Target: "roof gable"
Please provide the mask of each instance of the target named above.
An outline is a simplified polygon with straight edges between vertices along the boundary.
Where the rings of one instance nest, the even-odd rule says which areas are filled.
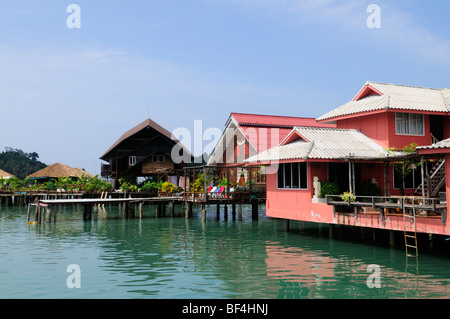
[[[424,112],[442,112],[446,113],[450,111],[450,89],[436,89],[401,85],[373,82],[368,82],[360,91],[353,100],[325,114],[317,119],[319,122],[327,120],[328,121],[336,119],[343,116],[350,116],[356,114],[377,111],[385,111],[390,109],[408,111],[414,111],[419,113]]]
[[[378,90],[371,85],[370,84],[366,84],[358,93],[353,100],[353,101],[357,101],[365,97],[373,95],[380,96],[384,94]]]
[[[375,142],[358,130],[352,129],[323,128],[311,127],[295,127],[293,131],[297,131],[298,135],[304,138],[296,140],[290,143],[285,143],[251,157],[245,161],[249,163],[256,162],[264,162],[284,160],[306,159],[325,159],[342,160],[351,158],[356,159],[381,159],[386,157],[386,150],[381,146]]]
[[[179,143],[181,144],[179,140],[175,138],[175,136],[170,132],[155,122],[148,118],[136,126],[122,134],[122,135],[99,159],[107,160],[109,154],[122,143],[143,131],[148,128],[150,128],[154,130],[161,135],[161,137],[173,141],[170,143],[174,145]],[[184,148],[183,145],[183,149],[191,156],[189,151]]]

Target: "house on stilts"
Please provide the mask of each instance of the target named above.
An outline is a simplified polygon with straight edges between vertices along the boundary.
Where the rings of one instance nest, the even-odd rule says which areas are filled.
[[[277,166],[266,177],[266,213],[269,217],[335,225],[347,225],[397,231],[413,230],[418,233],[450,235],[450,224],[447,216],[450,181],[450,157],[450,89],[435,89],[374,82],[367,82],[351,101],[317,118],[317,123],[334,125],[334,127],[315,127],[295,126],[278,145],[248,157],[244,162],[249,166]]]
[[[121,179],[125,181],[135,180],[140,177],[146,178],[157,181],[161,180],[170,181],[177,185],[179,184],[179,178],[182,174],[182,169],[193,161],[192,155],[172,133],[155,122],[148,118],[136,126],[122,134],[118,140],[99,158],[107,163],[101,164],[101,176],[115,181],[115,188],[119,187],[118,181]]]
[[[214,180],[213,184],[217,184],[216,180],[226,180],[228,183],[226,190],[234,189],[234,185],[245,186],[252,189],[251,193],[255,193],[265,196],[266,178],[265,165],[260,165],[257,167],[248,166],[244,163],[246,159],[277,145],[290,133],[295,126],[316,127],[335,127],[335,124],[319,123],[314,118],[259,114],[240,113],[232,112],[225,123],[225,128],[218,142],[207,161],[206,165],[214,174]]]

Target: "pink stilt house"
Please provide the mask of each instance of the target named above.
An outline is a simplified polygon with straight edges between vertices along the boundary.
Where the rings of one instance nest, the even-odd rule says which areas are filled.
[[[266,175],[267,190],[266,212],[269,217],[332,224],[338,224],[394,230],[402,230],[413,225],[416,232],[450,235],[450,228],[447,218],[447,204],[445,191],[450,182],[444,173],[445,166],[449,166],[450,141],[436,142],[450,138],[450,89],[435,89],[371,82],[367,82],[351,101],[316,119],[318,123],[335,125],[335,127],[308,127],[296,126],[279,145],[249,157],[246,161],[247,165],[270,165],[277,168]],[[405,153],[404,146],[418,145],[416,151]],[[334,195],[323,193],[330,190],[330,184],[334,190]],[[344,191],[351,195],[343,197]]]

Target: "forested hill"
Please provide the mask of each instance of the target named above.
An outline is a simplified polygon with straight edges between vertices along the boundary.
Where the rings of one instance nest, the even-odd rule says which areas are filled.
[[[10,147],[6,147],[3,152],[0,153],[0,169],[5,171],[14,175],[20,179],[25,179],[29,175],[33,173],[46,167],[47,165],[39,161],[38,162],[39,155],[35,152],[30,153],[26,153],[19,149],[14,149]]]

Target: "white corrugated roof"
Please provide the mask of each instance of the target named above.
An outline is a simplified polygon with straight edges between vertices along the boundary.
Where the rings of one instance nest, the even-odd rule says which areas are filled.
[[[450,138],[438,142],[431,145],[424,146],[420,146],[416,148],[417,150],[426,149],[435,149],[450,148]]]
[[[317,119],[319,121],[345,115],[355,114],[356,113],[386,109],[391,109],[415,111],[450,112],[450,89],[438,89],[418,87],[390,84],[368,81],[364,87],[369,86],[382,93],[382,95],[370,95],[357,100],[353,100],[325,114]]]
[[[280,145],[250,157],[245,161],[250,163],[259,161],[264,162],[292,159],[343,159],[347,158],[370,159],[381,159],[386,157],[387,153],[385,149],[358,130],[352,129],[322,128],[304,127],[295,127],[293,131],[295,131],[304,138],[285,145]]]

